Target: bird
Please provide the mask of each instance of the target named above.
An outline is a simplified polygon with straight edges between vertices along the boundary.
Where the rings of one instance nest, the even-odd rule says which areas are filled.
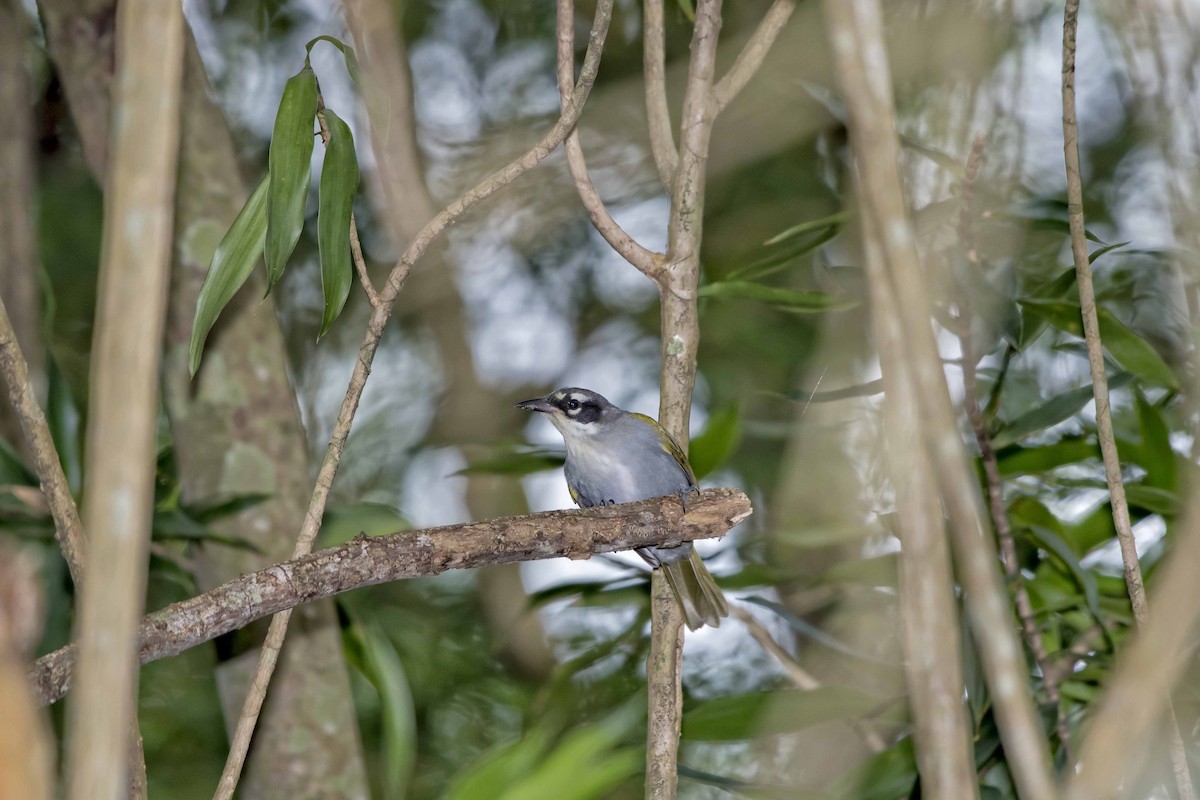
[[[667,431],[654,418],[618,408],[597,392],[569,386],[516,405],[520,408],[544,414],[564,438],[567,452],[564,472],[571,497],[580,508],[617,504],[676,494],[683,503],[686,493],[698,491],[696,479],[685,454]],[[729,612],[725,597],[690,541],[674,548],[648,547],[636,551],[653,568],[661,568],[682,612],[688,628],[694,631],[706,624],[716,628]]]

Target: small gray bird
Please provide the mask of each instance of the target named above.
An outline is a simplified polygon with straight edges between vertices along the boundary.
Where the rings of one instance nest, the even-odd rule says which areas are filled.
[[[599,394],[582,388],[562,388],[548,395],[518,403],[518,407],[544,413],[565,439],[567,451],[565,475],[571,496],[580,507],[617,504],[674,494],[683,499],[685,493],[697,490],[696,480],[685,455],[666,430],[650,417],[617,408]],[[674,548],[642,548],[637,551],[653,568],[661,567],[683,613],[688,629],[695,630],[705,624],[716,627],[729,612],[724,596],[690,542]]]

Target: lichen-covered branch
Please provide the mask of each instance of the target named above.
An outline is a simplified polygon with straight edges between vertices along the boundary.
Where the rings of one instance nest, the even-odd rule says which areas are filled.
[[[172,656],[279,611],[369,585],[460,569],[557,557],[584,558],[597,554],[720,536],[751,514],[750,502],[740,490],[712,488],[688,499],[686,513],[675,496],[583,510],[554,511],[373,537],[360,536],[343,545],[307,555],[239,577],[208,592],[151,613],[141,621],[139,657],[141,664]],[[74,643],[42,657],[31,667],[30,678],[40,703],[53,703],[70,689],[76,649]]]

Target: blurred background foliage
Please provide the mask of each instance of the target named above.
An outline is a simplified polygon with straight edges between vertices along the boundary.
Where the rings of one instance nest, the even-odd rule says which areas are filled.
[[[681,797],[919,797],[900,659],[893,505],[881,448],[879,372],[865,306],[842,115],[817,4],[803,2],[758,75],[715,127],[703,246],[702,333],[691,459],[707,485],[741,485],[757,505],[751,522],[704,550],[727,593],[758,627],[737,618],[687,637]],[[1022,568],[1075,737],[1132,624],[1104,486],[1068,248],[1058,88],[1061,7],[1031,0],[898,0],[886,3],[908,191],[935,297],[949,384],[961,398],[958,299],[970,295],[985,421],[995,444]],[[560,385],[587,385],[624,407],[654,414],[657,404],[658,316],[653,287],[592,232],[559,156],[463,220],[414,272],[388,330],[335,486],[323,542],[531,509],[568,507],[556,435],[512,404]],[[342,637],[360,736],[373,796],[395,798],[640,797],[648,598],[645,569],[625,557],[440,576],[356,591],[337,599]],[[1197,282],[1193,199],[1196,46],[1200,8],[1183,3],[1087,6],[1080,31],[1079,92],[1086,201],[1124,471],[1150,586],[1196,464],[1196,406],[1186,393]],[[532,141],[558,111],[553,69],[553,4],[472,0],[415,0],[394,6],[413,81],[412,117],[428,194],[441,204]],[[25,55],[32,86],[45,404],[68,476],[79,490],[102,206],[45,47],[34,30]],[[322,33],[352,41],[340,10],[307,0],[186,3],[189,23],[234,140],[247,187],[263,175],[274,112],[285,79],[302,66],[304,42]],[[641,8],[621,2],[581,131],[594,176],[616,217],[648,247],[663,246],[668,204],[649,155],[641,93]],[[219,642],[143,668],[140,711],[152,797],[208,797],[227,745],[212,669],[228,648]],[[308,226],[274,298],[313,462],[323,452],[369,309],[358,287],[322,342],[315,202],[310,200]],[[184,502],[169,426],[163,418],[149,609],[193,595],[197,549],[257,547],[212,525],[265,499],[255,493]],[[15,444],[0,449],[0,519],[4,533],[41,546],[49,610],[41,653],[68,641],[73,596],[35,480]],[[368,190],[375,164],[363,110],[333,49],[317,47],[312,58],[327,102],[354,128],[366,185],[355,209],[372,275],[382,277],[399,252]],[[983,798],[1014,796],[979,667],[969,646],[965,668]],[[970,268],[960,242],[960,189],[968,146],[978,130],[987,135],[971,221],[982,267]],[[690,35],[686,2],[667,7],[668,80],[675,100]],[[767,8],[762,1],[726,4],[723,68]],[[1186,680],[1174,698],[1186,743],[1193,744],[1200,698]],[[1153,758],[1135,790],[1152,797],[1166,767]],[[1044,705],[1047,730],[1062,761],[1053,708]]]

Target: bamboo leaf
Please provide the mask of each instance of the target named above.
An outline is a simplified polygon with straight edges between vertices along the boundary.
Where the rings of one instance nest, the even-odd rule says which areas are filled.
[[[189,345],[189,372],[194,376],[199,366],[206,338],[219,314],[248,278],[263,251],[267,225],[267,198],[270,181],[270,175],[264,177],[249,198],[216,249],[198,297]]]
[[[330,134],[324,159],[319,191],[318,238],[324,306],[319,337],[325,334],[342,310],[348,297],[353,278],[350,243],[350,224],[353,204],[359,181],[359,169],[352,135],[348,126],[329,108],[324,113]]]
[[[838,229],[849,217],[848,212],[843,211],[818,219],[798,224],[779,233],[764,242],[765,246],[775,245],[800,235],[814,231],[823,231],[829,228]]]
[[[858,305],[858,301],[838,298],[826,293],[819,292],[792,290],[744,281],[722,281],[706,285],[699,290],[700,297],[744,299],[768,304],[784,310],[803,313],[818,313],[834,310],[842,310]]]
[[[270,187],[267,205],[267,234],[265,246],[269,293],[281,276],[302,232],[306,202],[311,176],[311,157],[314,144],[314,124],[317,100],[316,76],[308,65],[287,81],[276,116],[269,154]]]
[[[993,438],[992,442],[994,447],[1003,448],[1033,434],[1054,426],[1075,416],[1093,399],[1093,388],[1090,384],[1055,396],[1012,421],[1003,425]],[[1109,379],[1109,388],[1117,388],[1128,384],[1132,378],[1131,373],[1118,373]]]
[[[724,462],[736,447],[740,435],[739,410],[735,404],[715,412],[711,415],[702,433],[692,439],[689,445],[689,460],[697,479],[703,478]]]

